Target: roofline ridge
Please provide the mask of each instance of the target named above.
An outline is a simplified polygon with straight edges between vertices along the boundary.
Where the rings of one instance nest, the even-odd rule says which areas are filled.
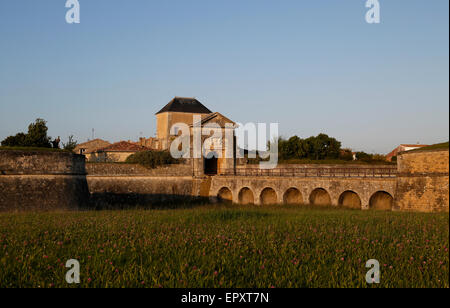
[[[176,96],[173,98],[178,98],[191,99],[195,99],[195,100],[198,98],[194,97],[180,96]]]

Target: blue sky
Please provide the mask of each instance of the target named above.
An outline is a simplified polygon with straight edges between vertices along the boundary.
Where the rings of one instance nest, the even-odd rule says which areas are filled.
[[[81,24],[65,23],[65,0],[1,0],[0,5],[0,139],[27,129],[27,125],[39,117],[47,120],[51,137],[72,135],[80,142],[86,141],[95,127],[95,137],[116,141],[153,136],[155,132],[155,113],[174,96],[191,96],[197,98],[213,111],[218,111],[237,122],[279,122],[281,135],[306,137],[324,132],[342,141],[344,146],[358,150],[386,153],[401,143],[434,143],[449,140],[449,0],[381,0],[381,24],[366,24],[365,17],[365,0],[293,0],[177,0],[152,1],[148,0],[79,0],[81,7]]]

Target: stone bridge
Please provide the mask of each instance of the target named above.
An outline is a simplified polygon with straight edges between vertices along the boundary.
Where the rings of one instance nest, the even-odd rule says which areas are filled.
[[[257,205],[272,204],[296,204],[331,205],[362,209],[393,209],[396,189],[396,177],[390,177],[273,177],[257,176],[253,177],[245,176],[215,176],[210,178],[210,184],[209,195],[212,199],[231,202],[239,204],[253,204]]]

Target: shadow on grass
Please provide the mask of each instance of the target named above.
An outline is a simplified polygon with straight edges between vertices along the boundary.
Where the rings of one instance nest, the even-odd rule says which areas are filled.
[[[184,195],[160,194],[137,194],[131,193],[127,194],[107,193],[93,193],[90,196],[89,202],[80,209],[84,210],[115,210],[138,209],[188,209],[200,207],[203,208],[210,208],[234,210],[262,210],[266,209],[271,210],[282,209],[287,210],[291,209],[295,210],[334,211],[356,211],[360,213],[361,209],[354,209],[329,205],[292,204],[269,204],[265,205],[245,204],[246,205],[226,202],[220,202],[214,203],[207,197],[196,197]],[[240,212],[235,215],[241,215]]]
[[[238,204],[226,202],[213,202],[207,197],[196,197],[185,195],[163,194],[109,193],[93,193],[86,204],[79,209],[84,210],[133,210],[182,209],[205,208],[210,208],[228,210],[238,210],[236,211],[227,211],[230,213],[225,214],[218,212],[218,220],[234,219],[234,216],[250,215],[254,216],[253,212],[259,212],[259,214],[264,215],[264,210],[296,210],[322,212],[350,212],[367,212],[359,209],[345,207],[341,206],[325,205],[299,204],[269,204],[265,205],[245,204]],[[369,212],[375,212],[372,208]],[[239,210],[249,211],[251,212],[243,212]]]
[[[115,210],[138,209],[185,209],[202,206],[210,204],[209,198],[203,197],[192,197],[184,195],[154,194],[134,194],[132,193],[128,194],[106,193],[95,193],[90,195],[89,203],[81,208],[83,210]]]

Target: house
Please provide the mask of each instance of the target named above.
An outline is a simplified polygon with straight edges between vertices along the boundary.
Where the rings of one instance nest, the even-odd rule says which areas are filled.
[[[103,162],[125,162],[129,156],[138,152],[147,151],[152,150],[148,148],[134,143],[125,141],[121,141],[97,150],[93,155],[90,161]]]
[[[79,154],[85,155],[88,161],[92,159],[95,155],[96,151],[102,148],[109,146],[111,143],[107,141],[100,139],[95,139],[77,145],[73,151],[74,153]]]
[[[393,161],[391,160],[399,154],[399,153],[408,151],[428,146],[429,145],[417,144],[402,144],[400,145],[388,154],[386,156],[386,160],[389,161]]]

